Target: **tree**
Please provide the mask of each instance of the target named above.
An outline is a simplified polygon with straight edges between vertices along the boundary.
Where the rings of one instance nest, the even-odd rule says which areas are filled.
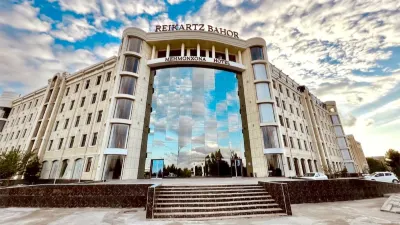
[[[391,168],[392,172],[396,174],[398,176],[400,176],[400,152],[397,151],[393,149],[389,149],[386,153],[385,156],[387,165]]]
[[[39,159],[36,154],[35,156],[31,158],[31,160],[27,163],[24,174],[24,179],[28,181],[30,183],[34,183],[39,179],[40,175],[41,167],[41,162],[40,164]]]
[[[15,149],[14,150],[6,151],[0,153],[0,179],[9,179],[16,175],[21,175],[25,172],[25,168],[28,162],[35,154],[32,152],[27,152],[23,153],[22,151]]]
[[[387,171],[388,169],[388,168],[385,164],[385,163],[379,160],[377,160],[373,158],[367,157],[367,161],[369,168],[369,172],[372,173],[379,171]]]

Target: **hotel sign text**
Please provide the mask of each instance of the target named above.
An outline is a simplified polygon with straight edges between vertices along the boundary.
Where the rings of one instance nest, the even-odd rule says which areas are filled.
[[[220,64],[229,65],[229,61],[222,59],[214,58],[210,58],[194,56],[170,56],[172,57],[167,57],[165,58],[165,62],[183,61],[187,61],[204,62],[211,62]]]
[[[215,27],[210,25],[205,26],[204,24],[174,24],[172,25],[156,25],[156,27],[155,32],[172,31],[178,31],[182,30],[191,31],[205,31],[215,33],[232,37],[236,38],[240,38],[238,36],[238,32],[233,31],[222,28]]]

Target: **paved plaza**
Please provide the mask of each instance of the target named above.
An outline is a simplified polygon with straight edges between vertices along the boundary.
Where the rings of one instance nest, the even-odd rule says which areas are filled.
[[[131,209],[90,208],[50,208],[46,209],[30,208],[4,208],[0,209],[0,224],[5,225],[40,225],[44,224],[57,225],[79,224],[90,225],[123,225],[127,224],[142,225],[176,225],[193,224],[197,225],[210,224],[225,224],[236,225],[243,224],[250,225],[273,224],[290,224],[294,225],[321,224],[330,224],[334,225],[349,224],[400,224],[400,218],[399,214],[389,213],[380,211],[381,207],[387,198],[372,199],[352,201],[312,204],[300,204],[292,205],[293,216],[277,217],[265,217],[246,219],[218,220],[219,221],[172,221],[150,220],[145,220],[145,212],[143,208]]]

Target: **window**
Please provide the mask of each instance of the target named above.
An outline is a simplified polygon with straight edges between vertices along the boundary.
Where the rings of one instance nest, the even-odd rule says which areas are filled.
[[[297,132],[297,126],[296,121],[293,121],[294,128]]]
[[[67,129],[69,121],[69,119],[66,119],[64,126],[64,129]]]
[[[87,134],[83,134],[81,140],[80,147],[84,147],[86,144],[86,142]]]
[[[342,128],[339,126],[335,126],[334,129],[336,136],[344,136]]]
[[[68,96],[70,88],[68,87],[66,90],[66,95],[64,96]]]
[[[298,148],[301,149],[302,149],[302,148],[301,144],[300,139],[297,139]]]
[[[75,136],[72,136],[70,139],[69,148],[73,148]]]
[[[38,99],[36,99],[35,103],[35,107],[36,107],[38,103]]]
[[[75,100],[72,100],[70,106],[70,110],[72,110],[73,109]]]
[[[18,139],[20,132],[21,131],[18,131],[16,136],[15,139]]]
[[[291,104],[289,104],[291,114],[292,112],[293,114],[293,108]]]
[[[101,101],[102,101],[106,100],[107,94],[107,90],[104,90],[102,94],[102,96]]]
[[[79,88],[80,84],[76,84],[75,88],[75,92],[76,94],[79,90]]]
[[[290,99],[290,92],[288,88],[286,88],[287,95]]]
[[[25,122],[26,118],[26,116],[24,116],[22,121],[21,124],[23,124]]]
[[[94,93],[92,96],[92,99],[91,104],[94,104],[96,102],[97,94],[98,93]]]
[[[84,106],[86,97],[82,97],[81,100],[80,107],[83,107]]]
[[[313,151],[312,144],[312,142],[310,142],[309,147],[310,145],[310,150]]]
[[[114,114],[114,118],[126,119],[130,119],[131,110],[133,101],[129,99],[117,99],[116,107],[115,110]]]
[[[30,114],[29,121],[30,123],[33,116],[33,114],[34,113]]]
[[[279,85],[279,90],[282,94],[283,92],[282,85],[280,83]]]
[[[139,62],[139,58],[138,58],[134,56],[126,56],[124,68],[124,71],[132,72],[134,73],[138,73]]]
[[[296,107],[296,110],[297,116],[301,117],[300,116],[299,109]]]
[[[275,80],[272,80],[273,84],[273,88],[276,89],[276,84]]]
[[[251,59],[254,60],[263,60],[264,58],[263,52],[263,48],[260,46],[254,46],[256,47],[252,47],[250,48],[251,54]]]
[[[90,80],[86,80],[85,87],[85,89],[88,89],[90,86]]]
[[[267,73],[265,64],[254,64],[253,67],[254,74],[255,78],[255,80],[267,80]]]
[[[294,92],[293,93],[293,98],[295,102],[296,100],[296,96]]]
[[[112,124],[111,132],[108,147],[111,148],[122,148],[122,149],[126,148],[127,136],[128,138],[129,125],[123,124]]]
[[[49,152],[51,150],[53,142],[53,140],[50,140],[48,150]]]
[[[335,125],[340,125],[340,122],[338,116],[334,115],[332,116],[331,117],[332,123]]]
[[[60,113],[63,112],[65,105],[65,104],[64,102],[61,106],[60,111]]]
[[[272,104],[259,104],[260,122],[262,123],[266,123],[275,122],[275,119]]]
[[[308,150],[308,149],[306,141],[304,141],[304,146],[305,150],[309,151]]]
[[[281,127],[282,126],[284,126],[284,121],[282,116],[280,115],[279,114],[279,119]]]
[[[284,110],[286,110],[286,105],[284,100],[282,100],[282,105]]]
[[[260,100],[270,100],[271,98],[268,84],[266,83],[257,83],[256,85],[256,89],[257,99]]]
[[[279,98],[277,97],[275,97],[275,99],[277,107],[280,107]]]
[[[286,118],[286,122],[287,128],[290,128],[290,123],[289,118]]]
[[[97,76],[96,85],[99,85],[101,82],[101,76]]]
[[[97,132],[93,133],[93,134],[91,146],[95,146],[97,144],[97,140],[98,132]]]
[[[28,129],[25,129],[22,136],[24,138],[26,134],[27,130]],[[1,139],[0,138],[0,140],[1,140]]]
[[[135,93],[136,78],[128,76],[122,76],[121,78],[119,90],[118,94],[123,94],[134,95]]]
[[[288,145],[286,135],[282,135],[283,137],[284,147],[288,147],[288,146],[287,143]]]
[[[261,126],[263,138],[264,144],[264,149],[273,148],[279,148],[279,143],[278,138],[277,127],[273,126],[263,126],[262,128]]]
[[[302,133],[304,133],[303,126],[300,122],[300,129]]]
[[[289,170],[292,170],[291,164],[290,157],[287,157],[287,162]]]
[[[142,40],[138,38],[134,37],[129,37],[128,41],[127,50],[128,51],[130,51],[140,53]]]
[[[57,130],[59,123],[59,121],[56,121],[55,127],[54,130],[55,132]]]
[[[309,133],[308,126],[306,126],[306,131],[308,135]]]
[[[106,81],[107,82],[109,82],[111,78],[111,72],[107,72]]]
[[[30,110],[32,103],[33,102],[29,102],[28,110],[29,108]]]
[[[62,146],[64,138],[61,138],[59,142],[58,149],[59,151],[62,147]]]
[[[102,118],[103,111],[101,109],[98,113],[97,120],[97,122],[101,122]]]
[[[92,116],[92,113],[89,113],[88,115],[86,124],[90,124]]]
[[[75,123],[75,127],[78,127],[79,125],[80,120],[80,116],[77,116],[76,119]]]
[[[91,167],[92,163],[92,157],[89,157],[87,160],[86,167],[85,168],[85,172],[90,172]]]

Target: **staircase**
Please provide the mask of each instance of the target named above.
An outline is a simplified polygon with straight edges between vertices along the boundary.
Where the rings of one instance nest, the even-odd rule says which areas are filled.
[[[256,185],[216,185],[214,186],[162,186],[157,188],[155,194],[153,217],[155,219],[177,218],[192,219],[211,219],[234,218],[241,218],[263,216],[282,216],[286,215],[285,211],[279,207],[268,193],[262,186]]]

